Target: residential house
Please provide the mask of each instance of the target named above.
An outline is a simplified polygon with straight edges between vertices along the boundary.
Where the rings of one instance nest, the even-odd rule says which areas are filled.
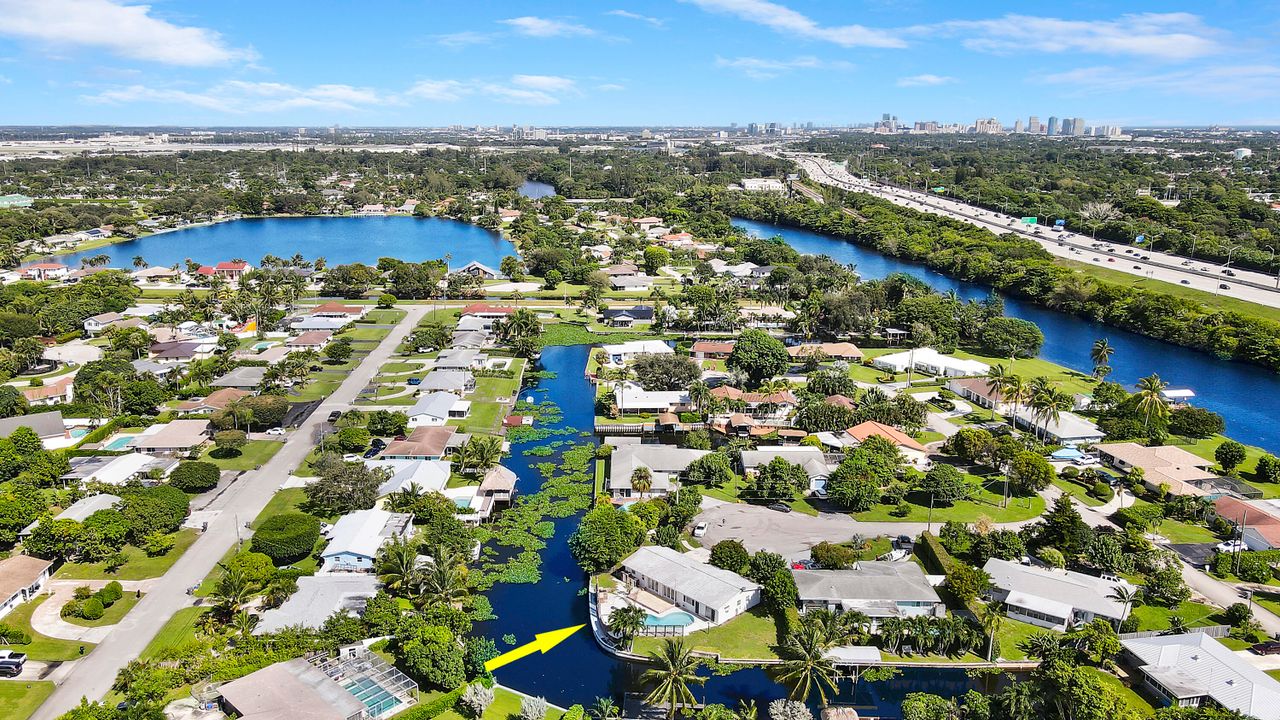
[[[113,236],[113,231],[105,227],[100,227],[74,233],[73,236],[78,242],[87,242],[107,239]]]
[[[454,334],[466,332],[492,332],[496,323],[502,318],[483,317],[476,315],[467,315],[460,317],[453,330]]]
[[[264,381],[267,368],[259,366],[240,366],[219,377],[212,382],[210,386],[222,388],[227,387],[250,391],[256,390]]]
[[[381,547],[396,538],[408,538],[412,533],[412,513],[393,513],[378,509],[367,509],[347,514],[338,519],[329,534],[329,542],[321,553],[321,564],[324,572],[370,572]]]
[[[180,462],[176,459],[165,457],[158,457],[140,452],[135,452],[116,456],[93,456],[82,458],[71,458],[71,470],[59,478],[65,482],[77,482],[82,485],[93,483],[121,486],[135,480],[141,481],[145,484],[153,484],[168,477]],[[152,480],[152,475],[156,476],[156,480]]]
[[[52,519],[57,520],[71,520],[78,523],[83,523],[88,517],[101,510],[113,509],[116,503],[120,502],[121,497],[107,493],[100,493],[82,498],[69,506]],[[31,523],[25,528],[19,532],[19,538],[26,538],[38,526],[39,520]]]
[[[463,332],[456,332],[451,336],[450,343],[454,348],[461,349],[479,349],[493,345],[493,337],[489,332],[483,331],[465,331]]]
[[[162,378],[180,368],[174,363],[163,363],[147,358],[141,358],[130,362],[132,366],[140,375],[150,374],[158,378]]]
[[[846,342],[825,342],[823,343],[809,343],[791,346],[787,348],[788,353],[793,359],[803,360],[810,356],[815,356],[835,360],[843,360],[853,362],[860,362],[863,357],[862,351],[853,344]]]
[[[913,562],[860,561],[850,570],[792,570],[798,593],[801,614],[818,608],[839,612],[859,612],[870,618],[873,628],[885,619],[923,616],[945,617],[946,607],[920,566]]]
[[[692,411],[694,407],[689,392],[684,390],[672,391],[646,391],[638,384],[628,381],[614,387],[614,398],[618,411],[623,414],[678,412]]]
[[[629,308],[612,308],[604,310],[601,314],[603,323],[612,327],[620,327],[629,328],[639,322],[652,323],[654,316],[654,309],[649,306],[634,306]]]
[[[364,702],[338,682],[306,659],[296,658],[271,665],[224,684],[218,688],[221,708],[227,716],[246,718],[291,718],[295,720],[361,720],[374,716]]]
[[[1170,445],[1150,447],[1130,442],[1101,444],[1094,446],[1102,462],[1126,473],[1140,467],[1143,473],[1143,482],[1148,488],[1155,489],[1165,486],[1170,493],[1177,494],[1206,495],[1219,477],[1207,469],[1213,465],[1213,461],[1202,458],[1179,447]]]
[[[513,501],[516,490],[517,475],[512,471],[501,465],[497,465],[487,470],[477,492],[480,496],[488,500],[490,506],[503,505],[508,505]]]
[[[764,306],[760,307],[745,307],[739,308],[739,316],[743,319],[746,326],[755,329],[781,329],[786,327],[788,323],[796,317],[794,312],[783,307],[771,306]]]
[[[34,431],[46,449],[54,449],[65,447],[69,442],[71,438],[60,411],[50,411],[0,419],[0,437],[9,437],[18,427],[27,427]]]
[[[387,210],[385,205],[381,203],[377,203],[373,204],[365,204],[356,210],[355,214],[361,216],[381,216],[387,214]]]
[[[895,373],[906,372],[909,367],[918,371],[942,377],[956,377],[985,375],[991,367],[979,361],[963,359],[944,354],[928,347],[923,347],[877,357],[872,362],[872,366]]]
[[[654,278],[647,275],[629,275],[627,276],[614,276],[609,279],[610,285],[614,290],[625,291],[637,291],[648,290],[653,286]]]
[[[579,249],[589,254],[597,260],[604,262],[608,262],[612,257],[614,253],[613,248],[608,245],[601,244],[590,246],[583,246]]]
[[[761,586],[735,573],[700,562],[687,555],[663,546],[644,546],[623,561],[621,573],[637,587],[655,595],[713,624],[721,624],[747,611],[760,602]]]
[[[384,497],[415,484],[422,492],[441,492],[446,488],[451,475],[451,463],[447,460],[391,460],[380,458],[362,460],[364,465],[372,469],[385,469],[391,473],[390,477],[378,487],[378,497]]]
[[[693,343],[691,350],[691,356],[697,360],[711,359],[716,360],[722,360],[727,359],[732,352],[735,342],[733,341],[720,341],[700,340]]]
[[[474,349],[456,348],[441,351],[433,363],[434,370],[470,370],[484,368],[488,361],[488,356]]]
[[[167,454],[188,453],[197,448],[209,439],[209,424],[207,420],[199,419],[179,419],[167,423],[150,426],[130,441],[128,447],[140,453],[163,453]]]
[[[619,263],[602,269],[599,271],[609,278],[620,277],[632,277],[642,274],[638,266],[629,262]]]
[[[461,446],[469,436],[456,432],[456,428],[451,426],[418,426],[402,441],[392,440],[380,456],[384,459],[408,459],[441,460],[452,454],[453,450]]]
[[[621,343],[601,345],[609,363],[616,366],[624,365],[634,360],[640,355],[651,354],[674,354],[673,350],[666,342],[659,340],[640,340]]]
[[[109,328],[129,319],[121,313],[109,312],[93,316],[86,319],[83,323],[83,327],[86,333],[92,336],[98,335],[104,332]],[[137,318],[134,318],[136,324]]]
[[[1249,550],[1256,551],[1271,550],[1280,548],[1280,519],[1267,510],[1265,505],[1250,504],[1229,495],[1221,495],[1213,501],[1214,514],[1241,529],[1241,537]]]
[[[462,267],[456,272],[478,278],[482,280],[495,280],[504,277],[500,272],[481,263],[473,260]]]
[[[776,458],[781,458],[787,462],[802,467],[809,479],[809,493],[825,493],[826,481],[835,467],[827,462],[824,452],[819,448],[808,446],[761,446],[754,450],[741,450],[741,461],[744,472],[748,477],[752,477]]]
[[[332,336],[332,332],[321,330],[312,330],[303,332],[297,336],[288,340],[284,345],[291,351],[302,351],[309,350],[320,351],[328,344]]]
[[[379,580],[370,574],[322,574],[298,577],[297,588],[280,607],[266,610],[253,630],[253,635],[261,635],[295,627],[318,629],[335,613],[357,616],[363,615],[368,600],[378,593]],[[289,711],[286,715],[296,717],[296,713]]]
[[[215,275],[223,278],[231,282],[237,282],[247,273],[255,269],[254,267],[245,261],[224,261],[216,264],[213,268]]]
[[[798,407],[799,401],[789,389],[771,393],[751,392],[743,391],[729,385],[723,385],[710,390],[711,395],[726,401],[731,404],[740,403],[747,414],[757,419],[782,420],[790,416]]]
[[[440,391],[421,395],[413,406],[406,411],[409,419],[408,426],[412,428],[424,426],[444,426],[448,420],[465,418],[469,412],[470,402],[463,400],[458,394]]]
[[[916,440],[895,427],[874,421],[866,421],[843,431],[845,435],[853,441],[854,446],[860,444],[873,435],[881,437],[893,443],[910,463],[919,466],[927,462],[927,452],[924,446]]]
[[[1118,588],[1136,590],[1133,585],[1122,579],[1106,576],[1101,577],[1067,570],[1027,565],[991,557],[982,568],[992,579],[991,600],[1003,603],[1008,616],[1040,627],[1061,631],[1101,618],[1118,627],[1128,615],[1130,607],[1112,597]]]
[[[49,578],[52,562],[26,555],[13,555],[0,561],[0,619],[15,608],[36,596]]]
[[[20,274],[23,279],[39,281],[46,281],[57,280],[65,277],[70,273],[70,268],[62,263],[52,262],[42,262],[33,264],[21,269]]]
[[[290,329],[295,332],[318,331],[334,332],[350,324],[352,320],[340,317],[322,316],[311,315],[299,318],[290,323]]]
[[[1057,418],[1046,418],[1037,416],[1032,408],[1025,406],[1018,406],[1012,416],[1016,425],[1034,434],[1046,442],[1063,445],[1090,445],[1101,442],[1106,436],[1095,423],[1069,411],[1062,411]]]
[[[660,218],[649,216],[646,217],[638,218],[631,218],[629,221],[643,231],[646,231],[653,227],[661,225],[664,221]]]
[[[516,307],[508,306],[497,306],[484,303],[474,303],[463,307],[459,314],[464,317],[471,315],[493,319],[505,318],[515,312]]]
[[[352,321],[362,318],[368,311],[368,307],[363,305],[347,305],[340,302],[332,301],[312,307],[308,315],[313,318],[327,318]]]
[[[1234,652],[1217,640],[1200,631],[1181,634],[1123,639],[1122,662],[1134,667],[1141,676],[1145,687],[1170,706],[1220,708],[1259,720],[1280,720],[1280,683],[1254,665],[1250,659]]]
[[[709,451],[674,447],[669,445],[636,444],[619,446],[611,454],[609,460],[609,476],[606,482],[606,490],[614,499],[626,499],[639,496],[640,492],[631,486],[632,475],[636,469],[643,467],[649,469],[651,476],[651,488],[644,493],[645,497],[661,497],[674,490],[692,462],[710,453]]]
[[[242,399],[251,396],[251,392],[231,387],[225,387],[214,391],[203,398],[196,398],[180,402],[176,408],[179,413],[184,414],[209,413],[225,410],[229,406]]]
[[[986,409],[992,409],[1002,415],[1009,415],[1012,410],[1012,404],[1005,401],[1003,396],[986,378],[958,378],[950,380],[946,387],[962,399]]]
[[[74,395],[74,376],[67,376],[40,386],[24,388],[20,391],[29,406],[53,405],[72,402]]]
[[[149,283],[167,283],[171,284],[179,282],[181,278],[181,272],[168,267],[149,267],[133,271],[131,274],[135,281],[142,284]]]
[[[475,377],[470,371],[462,370],[433,370],[424,377],[420,386],[420,391],[435,391],[450,392],[460,395],[473,391],[475,387]]]

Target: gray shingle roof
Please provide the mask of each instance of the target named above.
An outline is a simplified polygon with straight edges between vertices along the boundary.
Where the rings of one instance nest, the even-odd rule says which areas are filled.
[[[318,628],[336,611],[361,614],[368,599],[377,593],[379,583],[375,575],[353,573],[339,575],[333,574],[302,577],[298,579],[298,590],[278,608],[266,611],[254,630],[254,634],[263,634],[295,626]]]
[[[1122,619],[1125,612],[1125,605],[1108,597],[1118,585],[1129,585],[1124,580],[1110,580],[1071,571],[1028,566],[991,557],[983,568],[991,577],[994,584],[997,588],[1055,601],[1069,603],[1075,608],[1110,618]]]
[[[682,474],[693,461],[706,455],[711,451],[680,448],[668,445],[634,445],[617,447],[610,456],[610,475],[608,483],[608,489],[623,489],[632,487],[630,480],[634,470],[641,466],[649,468],[653,475],[653,490],[669,490],[668,476]]]
[[[60,411],[52,411],[0,419],[0,436],[7,437],[13,433],[18,427],[30,427],[41,439],[66,435],[66,428]]]
[[[882,562],[871,561],[859,563],[853,570],[793,570],[793,574],[801,600],[856,600],[875,601],[882,600],[906,602],[940,602],[940,598],[919,566],[912,562]]]

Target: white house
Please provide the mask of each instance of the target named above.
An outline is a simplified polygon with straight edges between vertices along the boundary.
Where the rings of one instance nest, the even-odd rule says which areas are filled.
[[[689,393],[683,390],[673,391],[647,391],[634,382],[625,382],[616,386],[614,390],[615,403],[620,413],[658,413],[671,412],[675,413],[691,411],[694,407]]]
[[[607,344],[601,345],[610,364],[617,366],[623,365],[644,354],[674,354],[674,350],[662,340],[639,340],[613,344]]]
[[[1237,655],[1220,642],[1200,631],[1182,634],[1128,639],[1122,641],[1124,663],[1134,666],[1142,677],[1144,686],[1170,706],[1183,707],[1219,707],[1259,720],[1280,720],[1280,683],[1253,665],[1248,658]]]
[[[26,555],[14,555],[0,561],[0,619],[15,608],[38,594],[50,575],[51,562]]]
[[[450,392],[439,391],[430,393],[420,396],[414,406],[407,410],[409,427],[430,426],[440,426],[446,424],[447,420],[465,418],[469,412],[471,402],[462,400],[459,396]]]
[[[906,372],[910,366],[919,371],[943,377],[954,377],[984,375],[989,371],[990,366],[979,361],[962,359],[940,353],[932,348],[923,347],[877,357],[872,362],[874,367],[897,373]]]
[[[1106,435],[1091,421],[1068,411],[1060,412],[1058,419],[1037,417],[1031,407],[1019,406],[1013,416],[1017,425],[1049,442],[1065,445],[1086,445],[1101,442]]]
[[[661,497],[673,490],[678,484],[679,477],[683,475],[691,463],[711,451],[682,448],[669,445],[635,444],[618,446],[610,456],[610,473],[605,488],[612,498],[622,499],[640,496],[640,492],[632,488],[631,477],[637,468],[644,467],[650,471],[651,487],[644,493],[645,497]]]
[[[761,587],[735,573],[702,563],[684,554],[663,546],[647,546],[641,548],[622,562],[622,573],[639,587],[713,624],[721,624],[745,612],[759,603]]]
[[[822,449],[810,446],[761,446],[754,450],[742,450],[741,459],[744,472],[749,476],[757,474],[762,466],[767,465],[776,458],[781,458],[787,462],[802,467],[809,479],[809,492],[825,491],[826,482],[834,467],[826,462]]]
[[[1100,618],[1117,626],[1125,620],[1131,608],[1111,597],[1120,588],[1137,590],[1124,579],[1094,576],[1072,571],[1020,564],[991,557],[983,568],[992,578],[991,600],[1004,603],[1009,616],[1037,626],[1061,631]]]
[[[378,509],[356,511],[338,519],[330,533],[330,540],[320,555],[324,572],[367,572],[372,570],[374,561],[382,546],[396,537],[405,538],[412,533],[412,513],[392,513]]]
[[[477,261],[471,261],[455,272],[473,276],[485,280],[492,280],[504,277],[499,271],[489,267]]]
[[[945,617],[946,607],[918,564],[911,562],[891,562],[865,561],[848,570],[792,570],[798,591],[801,613],[819,609],[860,612],[868,616],[874,624],[884,619],[920,616]]]
[[[451,463],[447,460],[404,460],[366,459],[362,462],[371,469],[384,469],[391,472],[391,476],[378,487],[378,496],[382,497],[415,485],[424,492],[439,492],[445,489],[451,474]]]

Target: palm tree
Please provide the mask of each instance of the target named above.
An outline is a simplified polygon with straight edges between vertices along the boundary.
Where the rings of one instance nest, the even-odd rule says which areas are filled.
[[[138,269],[142,268],[147,267],[147,263],[142,255],[137,255],[132,258],[133,266]]]
[[[250,636],[258,620],[257,616],[241,611],[234,616],[231,624],[236,633],[242,637],[246,637]]]
[[[1137,384],[1137,394],[1139,398],[1137,409],[1144,413],[1144,432],[1148,429],[1150,420],[1153,414],[1157,417],[1164,417],[1169,413],[1168,402],[1162,393],[1168,385],[1161,380],[1157,373],[1139,380]]]
[[[418,565],[418,554],[414,544],[402,539],[395,539],[383,546],[376,567],[377,575],[387,589],[394,594],[407,594],[409,590],[419,584],[420,576]]]
[[[688,391],[690,400],[696,409],[700,412],[706,409],[712,397],[710,389],[706,383],[701,380],[697,380],[690,384]]]
[[[822,706],[827,704],[827,689],[836,694],[834,665],[826,653],[833,645],[820,624],[814,623],[800,627],[799,631],[788,636],[782,648],[784,663],[778,677],[792,686],[791,699],[807,703],[812,690],[817,689]]]
[[[1036,690],[1032,683],[1026,682],[1016,682],[1011,684],[996,697],[996,703],[1000,710],[1000,716],[1009,720],[1031,720],[1037,716],[1037,707]]]
[[[1168,634],[1174,635],[1187,633],[1189,629],[1184,619],[1180,616],[1176,615],[1172,615],[1170,618],[1170,627],[1168,631]]]
[[[1035,632],[1021,642],[1020,647],[1028,656],[1041,660],[1045,660],[1057,654],[1061,647],[1059,635],[1048,632]]]
[[[586,713],[594,720],[618,720],[622,717],[620,709],[611,698],[597,698],[592,706]]]
[[[446,546],[436,546],[431,553],[432,561],[422,572],[417,584],[417,600],[422,606],[441,605],[456,606],[468,597],[470,593],[466,578],[466,569],[456,552]]]
[[[251,583],[243,570],[220,564],[224,572],[217,582],[214,591],[215,603],[215,612],[224,619],[229,619],[242,610],[254,595],[254,591]]]
[[[653,706],[666,705],[668,710],[668,718],[673,720],[677,712],[681,707],[693,705],[697,702],[690,688],[692,684],[700,685],[706,682],[706,678],[697,675],[699,661],[685,645],[682,639],[667,639],[660,650],[651,651],[649,657],[653,667],[644,671],[640,678],[643,685],[651,685],[655,687],[645,698],[645,703]]]
[[[610,614],[607,623],[610,631],[618,636],[620,645],[630,647],[633,640],[644,628],[648,613],[641,608],[631,605],[615,608]]]
[[[1095,341],[1090,352],[1090,358],[1094,365],[1093,375],[1099,379],[1105,378],[1105,376],[1111,372],[1109,361],[1114,353],[1114,349],[1106,338],[1102,338]]]
[[[994,420],[996,412],[997,398],[1001,395],[1010,375],[1009,370],[1002,364],[998,363],[990,367],[985,377],[987,389],[992,398],[991,411],[991,419]]]
[[[1131,607],[1138,597],[1138,590],[1128,585],[1117,585],[1107,597],[1111,599],[1124,604],[1124,612],[1123,617],[1127,617]]]
[[[1003,616],[998,606],[992,604],[988,604],[983,608],[979,619],[984,631],[987,633],[987,647],[986,658],[987,662],[991,662],[997,633],[998,633],[1003,620]]]
[[[630,479],[632,488],[640,493],[642,501],[646,494],[652,487],[652,471],[647,467],[641,465],[634,469]]]
[[[1011,425],[1016,425],[1016,418],[1019,409],[1023,401],[1028,397],[1029,387],[1019,375],[1015,374],[1011,374],[1005,379],[1002,394],[1013,406],[1013,416],[1015,417],[1010,419]]]
[[[485,472],[498,464],[502,455],[502,446],[501,441],[497,436],[475,435],[461,449],[466,451],[466,462],[463,466],[465,470],[468,466],[478,472]]]

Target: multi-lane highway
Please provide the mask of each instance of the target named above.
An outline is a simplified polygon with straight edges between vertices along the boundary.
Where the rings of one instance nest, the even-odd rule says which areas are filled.
[[[839,188],[871,194],[902,206],[951,218],[1002,234],[1011,232],[1036,241],[1053,255],[1137,276],[1166,282],[1274,307],[1280,307],[1280,279],[1253,271],[1237,269],[1149,250],[1093,240],[1087,236],[1065,231],[1057,231],[1046,225],[1025,225],[1016,217],[974,206],[934,194],[888,185],[854,176],[838,163],[812,154],[781,152],[776,148],[759,146],[750,149],[792,159],[815,181]]]

